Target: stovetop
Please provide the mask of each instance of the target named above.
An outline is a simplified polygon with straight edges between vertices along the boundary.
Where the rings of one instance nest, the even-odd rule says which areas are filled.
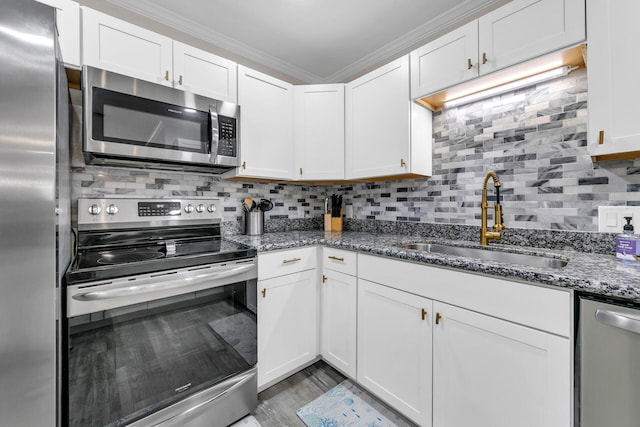
[[[255,257],[257,253],[255,248],[226,240],[220,236],[220,212],[217,199],[176,200],[142,199],[80,199],[78,205],[77,251],[65,277],[68,285],[74,284],[210,264]],[[196,211],[194,205],[203,207]]]

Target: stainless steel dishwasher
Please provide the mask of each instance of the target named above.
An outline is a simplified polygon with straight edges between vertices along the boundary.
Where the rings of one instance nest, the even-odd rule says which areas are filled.
[[[576,359],[580,364],[577,378],[580,390],[579,410],[576,416],[576,425],[582,427],[638,427],[640,423],[640,303],[628,303],[620,300],[603,299],[580,296],[579,344]]]

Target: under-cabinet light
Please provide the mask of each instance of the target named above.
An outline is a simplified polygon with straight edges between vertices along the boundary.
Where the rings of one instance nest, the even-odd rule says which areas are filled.
[[[501,85],[447,101],[443,104],[445,108],[449,108],[458,106],[475,101],[511,91],[524,87],[539,83],[567,75],[573,69],[569,66],[563,66],[558,68],[553,69]]]

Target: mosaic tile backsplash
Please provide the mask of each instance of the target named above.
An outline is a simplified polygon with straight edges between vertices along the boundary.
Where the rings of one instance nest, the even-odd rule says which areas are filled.
[[[585,70],[578,70],[563,78],[464,106],[435,113],[433,118],[434,156],[433,176],[429,178],[324,187],[226,181],[215,176],[157,171],[138,171],[130,169],[76,165],[72,174],[73,197],[115,194],[137,196],[194,196],[219,197],[224,200],[225,233],[242,232],[241,198],[247,197],[271,199],[276,207],[266,215],[266,231],[322,227],[321,215],[325,196],[335,192],[343,193],[345,204],[353,206],[354,220],[387,222],[426,223],[479,226],[482,181],[487,170],[496,170],[501,180],[505,223],[510,228],[583,231],[597,231],[597,207],[601,205],[640,205],[640,160],[593,163],[586,150],[587,114],[587,79]]]

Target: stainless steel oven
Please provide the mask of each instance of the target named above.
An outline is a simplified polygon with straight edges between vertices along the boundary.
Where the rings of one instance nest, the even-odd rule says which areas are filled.
[[[83,91],[84,141],[83,148],[86,161],[90,163],[143,166],[166,169],[173,169],[221,173],[239,165],[239,133],[240,107],[235,104],[213,99],[91,67],[85,66],[82,73]]]
[[[69,426],[159,425],[164,426],[225,426],[251,412],[257,404],[256,361],[256,325],[257,317],[256,294],[257,265],[255,249],[227,241],[220,236],[221,201],[212,199],[173,200],[150,199],[79,199],[78,207],[77,251],[66,277],[66,327],[65,418]]]

